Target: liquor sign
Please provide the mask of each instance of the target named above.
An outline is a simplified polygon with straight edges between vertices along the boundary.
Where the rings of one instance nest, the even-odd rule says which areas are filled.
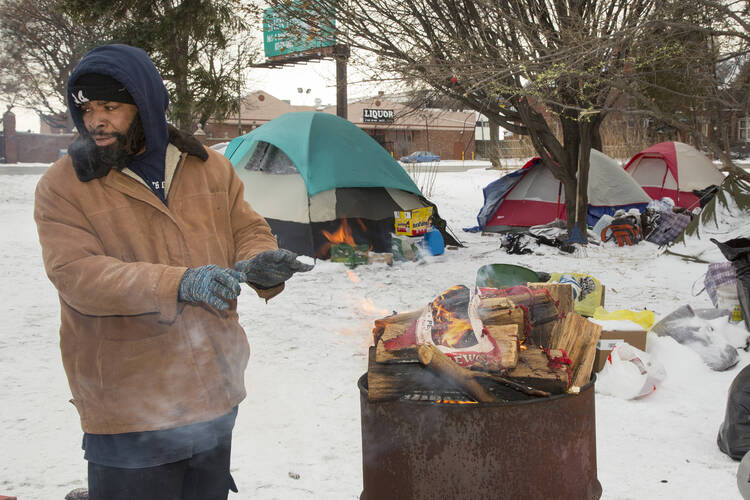
[[[394,109],[373,109],[365,108],[363,111],[363,122],[368,123],[394,123]]]
[[[332,14],[329,19],[315,19],[314,25],[301,19],[293,18],[290,14],[294,13],[304,17],[305,11],[300,7],[293,6],[281,9],[277,8],[269,8],[264,11],[263,24],[264,54],[268,58],[286,56],[334,45],[336,43],[335,36],[335,19]]]

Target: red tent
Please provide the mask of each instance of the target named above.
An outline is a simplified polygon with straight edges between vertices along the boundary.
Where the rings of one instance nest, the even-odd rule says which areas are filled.
[[[624,168],[641,186],[652,199],[672,198],[676,206],[691,209],[699,205],[699,199],[692,190],[701,190],[711,185],[721,185],[725,177],[704,154],[691,146],[680,142],[669,141],[656,144],[634,155],[627,163]]]

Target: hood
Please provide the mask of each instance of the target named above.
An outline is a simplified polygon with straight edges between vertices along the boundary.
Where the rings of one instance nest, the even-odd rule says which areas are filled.
[[[133,98],[138,109],[146,137],[146,149],[145,156],[163,154],[168,144],[168,134],[166,112],[169,102],[169,98],[161,76],[146,52],[138,48],[121,44],[99,46],[87,53],[72,72],[67,85],[68,109],[79,134],[83,136],[87,134],[79,108],[70,99],[70,88],[82,74],[97,73],[111,76],[124,85]]]

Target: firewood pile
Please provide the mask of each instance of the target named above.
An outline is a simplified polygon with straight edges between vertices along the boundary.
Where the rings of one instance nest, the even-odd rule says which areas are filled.
[[[601,330],[600,326],[573,312],[573,291],[570,285],[553,283],[528,283],[507,289],[481,289],[474,295],[464,286],[451,287],[422,309],[395,314],[375,320],[373,331],[374,346],[370,348],[368,367],[368,398],[372,401],[402,399],[463,403],[491,403],[549,397],[553,395],[578,392],[590,379]]]

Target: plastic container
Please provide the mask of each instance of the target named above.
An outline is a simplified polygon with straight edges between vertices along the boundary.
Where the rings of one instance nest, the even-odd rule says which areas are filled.
[[[717,308],[722,309],[726,309],[730,311],[730,321],[734,322],[738,322],[742,321],[742,312],[738,295],[737,288],[735,283],[720,285],[716,290],[717,298]]]

